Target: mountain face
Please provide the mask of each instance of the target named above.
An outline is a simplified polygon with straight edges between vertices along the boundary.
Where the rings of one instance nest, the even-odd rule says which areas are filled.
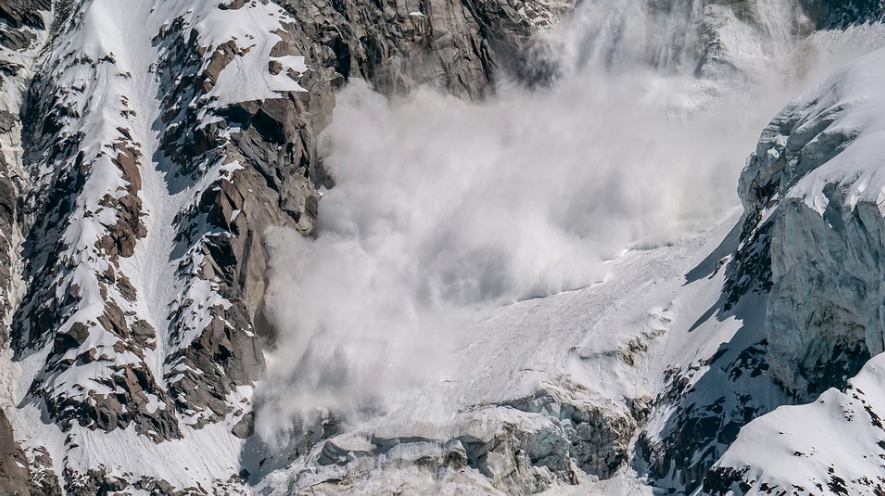
[[[773,491],[800,486],[802,491],[828,490],[848,494],[873,494],[884,490],[880,464],[866,461],[878,459],[882,434],[878,361],[883,347],[879,255],[881,248],[881,173],[878,168],[881,99],[873,87],[880,76],[881,50],[859,60],[783,110],[767,128],[741,179],[741,188],[755,204],[747,204],[746,245],[767,244],[770,287],[766,318],[769,331],[767,363],[774,378],[799,406],[781,408],[748,424],[709,476],[712,492],[727,492],[734,485],[746,492],[766,487]],[[771,449],[747,459],[749,443],[762,437],[769,440]],[[820,437],[801,436],[798,426],[820,432]],[[772,460],[769,453],[786,455]]]
[[[255,431],[271,395],[267,370],[285,359],[286,330],[268,309],[268,288],[274,284],[273,233],[283,228],[309,241],[323,235],[323,194],[339,189],[326,138],[347,115],[335,109],[361,97],[341,93],[363,84],[395,103],[427,87],[482,108],[515,92],[538,97],[562,87],[601,92],[608,87],[572,84],[588,73],[616,78],[637,68],[685,84],[689,101],[664,110],[689,120],[737,92],[766,85],[768,66],[799,60],[781,81],[810,71],[810,54],[870,52],[885,40],[878,24],[884,9],[876,2],[583,2],[540,1],[244,2],[8,0],[0,2],[0,381],[0,491],[4,494],[635,494],[879,493],[883,492],[880,354],[884,349],[880,252],[885,248],[880,166],[882,50],[863,57],[785,107],[765,128],[738,181],[741,208],[651,247],[636,243],[606,262],[604,278],[581,288],[491,307],[453,332],[445,379],[425,381],[410,398],[355,418],[333,410],[291,429],[283,443]],[[306,403],[295,391],[283,388],[282,399]],[[344,377],[319,380],[332,391]]]
[[[167,483],[172,465],[163,461],[134,479],[113,475],[115,455],[91,451],[104,432],[161,445],[181,439],[202,459],[220,448],[213,441],[202,446],[185,440],[191,431],[209,430],[227,437],[232,448],[252,431],[249,398],[266,365],[258,334],[268,331],[260,316],[268,266],[263,237],[268,226],[286,226],[310,236],[315,228],[319,187],[333,184],[317,153],[317,136],[330,119],[335,89],[352,77],[369,78],[385,93],[403,92],[418,84],[435,84],[462,96],[479,96],[489,89],[499,57],[489,41],[508,48],[511,59],[536,25],[550,24],[568,6],[540,4],[531,19],[507,7],[487,23],[484,5],[472,12],[446,4],[424,14],[420,5],[378,8],[350,4],[246,3],[195,6],[187,2],[140,2],[121,9],[112,2],[46,2],[18,2],[3,5],[4,171],[4,345],[10,349],[8,378],[20,383],[10,399],[29,421],[57,429],[51,442],[36,430],[26,434],[48,447],[32,457],[31,486],[33,493],[134,490],[191,492],[242,480],[235,456]],[[10,479],[29,478],[9,461]],[[145,462],[129,457],[128,471]]]

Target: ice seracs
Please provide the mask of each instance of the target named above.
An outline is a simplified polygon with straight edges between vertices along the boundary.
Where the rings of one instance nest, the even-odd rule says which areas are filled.
[[[787,107],[767,128],[742,177],[741,188],[747,194],[748,226],[752,230],[746,243],[767,246],[770,263],[770,291],[766,315],[770,346],[766,359],[773,375],[795,401],[808,404],[781,408],[748,424],[713,470],[704,487],[709,493],[751,494],[762,490],[811,492],[824,490],[847,494],[874,494],[885,487],[877,460],[882,449],[875,443],[882,437],[880,356],[883,350],[882,290],[883,208],[885,184],[882,166],[885,97],[880,90],[885,50],[878,50],[853,62]]]

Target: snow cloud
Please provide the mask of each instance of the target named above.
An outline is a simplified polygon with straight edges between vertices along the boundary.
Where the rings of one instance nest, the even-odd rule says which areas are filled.
[[[573,33],[605,33],[585,23],[603,21],[578,17],[568,33],[557,41],[570,70],[554,87],[534,92],[515,87],[501,87],[496,97],[484,102],[463,102],[430,89],[420,89],[407,98],[388,100],[355,80],[338,97],[333,122],[323,135],[323,154],[338,184],[321,201],[318,235],[314,241],[280,229],[271,234],[272,267],[266,314],[280,335],[270,359],[269,379],[259,388],[257,430],[267,438],[330,415],[353,423],[389,410],[416,394],[422,382],[444,378],[447,355],[457,352],[457,333],[492,307],[583,287],[605,279],[607,261],[630,247],[641,248],[675,240],[692,225],[709,221],[737,204],[735,181],[763,126],[790,97],[786,74],[767,69],[778,64],[771,50],[748,57],[741,82],[725,74],[698,79],[670,54],[645,49],[617,54],[622,64],[611,65],[614,39],[588,39]],[[683,26],[674,23],[673,32],[625,36],[633,44],[673,45],[675,38],[691,47]]]

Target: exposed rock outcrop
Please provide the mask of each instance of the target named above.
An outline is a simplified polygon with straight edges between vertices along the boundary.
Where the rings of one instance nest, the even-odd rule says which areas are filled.
[[[0,5],[0,18],[8,22],[11,27],[18,29],[26,26],[36,29],[42,30],[46,28],[41,12],[49,12],[52,0],[9,0]]]
[[[30,476],[28,468],[28,462],[21,447],[16,443],[12,427],[9,422],[4,411],[0,408],[0,493],[12,496],[27,496],[31,494],[31,489],[29,483]]]
[[[479,98],[494,92],[493,83],[507,76],[520,78],[529,82],[541,76],[529,61],[531,38],[539,30],[558,23],[575,5],[567,0],[511,1],[497,2],[481,0],[471,0],[465,3],[447,1],[420,2],[416,0],[370,4],[350,2],[310,2],[299,0],[287,0],[281,3],[298,21],[286,29],[290,32],[275,49],[296,51],[316,63],[321,78],[338,87],[350,78],[362,78],[372,83],[376,89],[386,94],[404,93],[422,84],[438,87],[463,98]]]
[[[59,481],[59,475],[55,473],[52,459],[47,449],[41,446],[31,448],[28,456],[30,463],[30,486],[32,495],[53,496],[62,496],[64,493],[61,485]]]

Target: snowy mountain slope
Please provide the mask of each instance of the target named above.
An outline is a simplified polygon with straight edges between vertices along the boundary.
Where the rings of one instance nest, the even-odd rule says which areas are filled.
[[[704,483],[703,494],[802,494],[839,494],[876,495],[885,490],[885,475],[881,464],[884,439],[881,415],[885,408],[881,397],[882,373],[880,356],[872,358],[842,392],[834,388],[827,391],[812,403],[796,406],[784,406],[752,422],[743,429],[735,442],[711,471]]]
[[[327,61],[339,56],[361,63],[366,77],[365,56],[348,56],[325,45],[338,43],[307,29],[277,4],[262,2],[195,5],[189,2],[132,2],[125,5],[99,1],[3,3],[4,102],[13,118],[22,113],[25,140],[2,143],[11,170],[28,179],[4,200],[15,218],[4,224],[3,235],[12,242],[0,247],[13,273],[4,275],[4,317],[11,322],[11,350],[3,360],[4,404],[29,457],[31,492],[158,491],[242,491],[239,456],[243,441],[251,432],[251,385],[263,373],[264,359],[256,332],[262,331],[261,304],[267,276],[263,237],[267,226],[285,226],[310,235],[315,222],[318,184],[330,183],[317,156],[315,135],[325,125],[334,100],[331,84],[342,77]],[[460,78],[477,93],[492,80],[491,70],[482,65],[479,73]],[[440,50],[438,34],[410,51]],[[433,24],[460,13],[442,12],[427,18]],[[527,39],[531,22],[517,36]],[[365,22],[336,18],[338,24]],[[464,23],[455,34],[476,26]],[[309,68],[302,53],[313,55]],[[463,35],[480,37],[476,29]]]
[[[806,36],[814,25],[836,27],[854,8],[779,2],[588,2],[569,31],[539,34],[573,8],[570,2],[266,2],[105,1],[16,1],[0,3],[0,234],[0,337],[5,348],[0,360],[0,441],[0,491],[36,494],[334,494],[338,493],[553,494],[686,492],[746,474],[751,485],[763,480],[757,469],[743,471],[751,452],[743,439],[782,421],[780,405],[811,400],[828,386],[841,386],[884,346],[878,305],[877,173],[847,151],[875,145],[874,73],[852,77],[792,106],[767,129],[741,184],[745,213],[740,229],[736,213],[663,246],[649,239],[604,265],[605,279],[584,288],[495,308],[457,308],[439,320],[462,319],[449,339],[419,344],[436,350],[398,393],[393,408],[381,400],[373,411],[332,409],[300,426],[282,409],[270,421],[253,418],[253,404],[279,397],[307,412],[316,400],[298,386],[314,380],[337,406],[345,392],[335,359],[262,383],[266,357],[285,362],[285,328],[266,316],[265,292],[274,275],[267,242],[301,247],[325,225],[316,223],[322,187],[334,187],[318,138],[331,119],[336,91],[349,79],[365,79],[384,95],[397,95],[426,84],[465,98],[488,96],[508,77],[542,92],[590,68],[605,77],[652,73],[651,84],[624,87],[663,103],[642,108],[651,124],[688,119],[732,95],[757,98],[750,89],[814,69],[815,56],[861,53],[885,40],[878,25]],[[876,411],[876,395],[864,386],[853,400],[831,391],[826,401],[866,401]],[[792,473],[821,476],[815,469],[785,464],[772,479],[784,484]],[[846,484],[862,484],[863,464],[837,466]],[[315,272],[335,254],[317,253],[292,265]],[[357,378],[371,397],[384,372]],[[258,423],[285,431],[281,447]],[[877,10],[867,5],[849,20],[875,18]],[[854,382],[875,380],[874,359]],[[771,66],[789,61],[788,68],[769,81]],[[581,84],[562,84],[567,91],[588,90]],[[612,77],[603,90],[630,79]],[[506,108],[507,100],[475,108]],[[542,52],[563,48],[561,58]],[[378,187],[375,197],[397,190]]]
[[[468,327],[453,346],[458,350],[442,381],[428,386],[398,409],[317,444],[295,466],[269,474],[260,487],[274,488],[272,495],[301,490],[309,494],[362,494],[396,486],[408,492],[454,494],[465,484],[493,486],[492,494],[556,493],[573,484],[589,484],[584,490],[593,490],[593,482],[630,469],[632,443],[647,419],[667,370],[692,366],[715,354],[720,343],[730,340],[743,322],[733,316],[719,320],[704,314],[717,302],[726,271],[709,255],[734,249],[736,212],[721,221],[718,226],[675,245],[648,250],[634,250],[612,261],[606,280],[584,289],[517,303],[497,310],[479,323]]]
[[[683,296],[692,303],[658,319],[677,322],[664,339],[668,351],[652,360],[637,351],[654,348],[637,333],[612,338],[610,329],[633,328],[634,322],[619,320],[636,305],[631,288],[641,278],[616,271],[610,280],[627,282],[608,298],[594,293],[598,301],[572,299],[561,308],[562,294],[531,302],[532,312],[518,313],[499,327],[472,326],[470,335],[508,336],[477,347],[476,355],[451,366],[469,378],[450,383],[444,390],[420,389],[414,398],[398,399],[393,413],[369,413],[375,420],[351,422],[338,418],[340,404],[313,398],[327,391],[293,388],[308,406],[316,404],[328,416],[310,420],[299,434],[299,424],[281,455],[265,458],[267,471],[294,461],[292,467],[261,476],[274,491],[310,490],[318,494],[355,493],[399,487],[407,491],[457,491],[478,473],[498,491],[514,494],[566,491],[569,484],[594,477],[613,480],[594,486],[600,489],[690,493],[701,486],[710,467],[724,454],[745,424],[779,406],[805,400],[783,385],[770,350],[779,344],[769,325],[770,290],[765,271],[772,258],[767,246],[751,241],[743,219],[724,243],[707,247],[702,268],[669,275],[693,283],[715,271],[721,277],[695,294],[688,288]],[[764,46],[756,51],[731,53],[710,63],[697,85],[709,84],[735,68],[750,81],[766,74],[754,72],[777,58]],[[855,54],[882,42],[876,26],[816,36],[799,43],[799,51],[822,53],[857,43]],[[335,341],[336,334],[352,336],[328,319],[331,353],[320,346],[317,355],[355,357],[352,369],[330,367],[329,384],[314,382],[333,391],[360,396],[366,387],[347,388],[350,373],[360,374],[359,353]],[[548,361],[576,346],[582,335],[590,344],[584,359],[594,373],[550,367]],[[613,43],[614,65],[647,60],[643,45],[622,47],[601,35],[593,42]],[[359,214],[335,216],[328,228],[336,236],[346,236],[350,220],[358,231],[374,229],[374,224],[361,222]],[[649,375],[613,374],[612,357],[619,357]],[[752,27],[737,34],[726,28],[722,43],[759,34]],[[616,385],[644,382],[643,395],[625,395]],[[647,36],[640,23],[635,32],[619,32],[615,40]],[[656,294],[648,308],[669,309],[668,301]],[[723,92],[736,88],[731,81],[712,86]],[[756,200],[752,192],[739,191],[748,206]],[[377,241],[369,235],[358,240],[373,249]],[[670,70],[691,65],[676,57]],[[346,291],[341,292],[341,307],[351,308]],[[450,410],[462,397],[470,399],[457,411]],[[700,108],[717,100],[688,101]],[[488,426],[494,434],[475,429],[475,424]],[[755,220],[753,208],[748,207],[748,225]],[[844,356],[866,359],[854,349]],[[562,343],[554,341],[549,334],[567,336]],[[608,151],[619,157],[616,139]],[[493,255],[504,260],[511,254],[505,250]],[[735,23],[737,17],[711,9]],[[536,381],[530,378],[532,371],[544,371]],[[811,262],[797,270],[807,272],[815,266]],[[641,270],[654,273],[651,260]],[[559,329],[560,319],[575,317]],[[420,151],[408,155],[420,163]],[[674,114],[686,110],[674,103]],[[457,243],[446,243],[447,249],[458,249]],[[299,381],[297,376],[284,376],[287,381]],[[580,102],[569,103],[580,113]],[[486,260],[478,249],[475,259]],[[821,374],[832,380],[832,370]],[[532,205],[530,194],[522,202]],[[426,200],[434,206],[435,195]]]
[[[856,137],[859,122],[865,122],[868,101],[876,98],[871,76],[862,73],[876,70],[875,54],[856,62],[857,79],[843,88],[831,82],[847,76],[836,75],[789,106],[766,127],[755,152],[741,176],[738,192],[745,207],[737,250],[728,267],[728,275],[718,311],[740,315],[755,314],[731,343],[724,344],[707,372],[685,371],[689,377],[701,376],[690,381],[676,380],[669,389],[677,394],[676,409],[660,432],[649,431],[651,441],[650,473],[659,485],[692,490],[701,486],[719,488],[716,472],[705,476],[705,472],[731,445],[743,425],[781,405],[811,401],[819,392],[831,386],[841,387],[876,352],[865,343],[874,342],[879,312],[875,255],[879,249],[876,236],[850,234],[849,209],[866,209],[861,193],[872,180],[854,181],[863,176],[875,176],[876,162],[862,159],[861,155],[841,154]],[[846,223],[839,223],[835,202],[826,207],[834,189],[848,189],[857,184],[853,198],[838,197]],[[866,216],[864,222],[853,224],[875,232],[881,221],[878,216]],[[828,34],[811,40],[823,49],[835,40]],[[857,117],[849,117],[850,110],[835,103],[856,101]],[[849,30],[844,40],[869,36]],[[650,426],[662,410],[654,412]],[[875,141],[873,125],[869,144]],[[637,447],[645,452],[644,440]],[[865,192],[875,197],[875,188]],[[802,207],[816,205],[815,210]]]
[[[161,138],[173,144],[157,127],[162,112],[174,117],[181,101],[157,99],[178,82],[163,73],[167,65],[193,63],[202,81],[222,70],[201,47],[234,46],[232,38],[254,36],[218,29],[224,22],[212,16],[238,16],[253,22],[242,27],[265,35],[254,53],[269,52],[279,23],[267,6],[253,6],[241,11],[223,11],[214,6],[196,10],[183,3],[141,4],[111,15],[112,5],[96,2],[77,5],[32,88],[49,99],[35,101],[29,110],[27,125],[33,136],[23,159],[33,181],[26,214],[29,289],[13,323],[14,349],[23,371],[16,401],[24,407],[16,428],[24,438],[52,436],[56,442],[43,441],[67,487],[87,491],[117,470],[138,474],[145,472],[140,459],[114,457],[112,452],[83,456],[77,452],[104,441],[103,432],[129,428],[129,436],[143,435],[157,443],[183,437],[186,429],[217,421],[234,422],[246,412],[233,406],[249,392],[240,390],[259,377],[263,361],[254,333],[236,312],[241,310],[220,294],[223,283],[194,277],[204,258],[203,235],[225,236],[197,210],[204,192],[219,188],[242,167],[219,148],[203,155],[188,151],[188,164],[177,164],[162,155]],[[295,80],[268,75],[232,92],[205,83],[200,89],[222,109],[244,98],[263,99],[281,90],[302,91]],[[184,488],[199,479],[206,487],[235,474],[236,447],[220,473],[209,468],[174,482]],[[194,43],[187,49],[208,56],[172,61],[176,54],[157,38],[159,32],[171,43],[180,36]],[[244,49],[235,65],[267,68],[267,60]],[[54,433],[39,424],[45,414],[62,429]],[[152,476],[162,475],[161,467],[148,467]],[[197,30],[207,19],[214,28]],[[196,170],[176,168],[193,163]]]

